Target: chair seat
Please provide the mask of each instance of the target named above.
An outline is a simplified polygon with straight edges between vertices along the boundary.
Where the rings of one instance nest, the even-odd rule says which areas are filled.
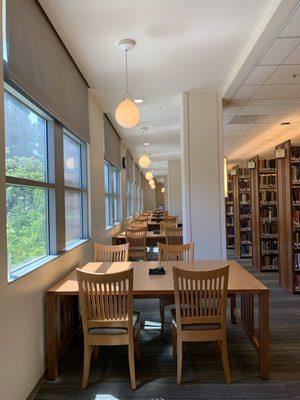
[[[188,324],[182,325],[182,330],[184,331],[188,331],[207,330],[212,330],[221,329],[221,324],[213,323],[204,323],[202,324]],[[171,309],[172,317],[172,321],[175,327],[177,327],[176,320],[176,311],[173,307],[173,309]]]
[[[90,328],[89,330],[89,334],[92,335],[108,335],[121,334],[125,334],[128,332],[126,328],[121,328],[115,327],[117,328]],[[135,328],[140,319],[140,313],[135,311],[133,313],[133,328]]]

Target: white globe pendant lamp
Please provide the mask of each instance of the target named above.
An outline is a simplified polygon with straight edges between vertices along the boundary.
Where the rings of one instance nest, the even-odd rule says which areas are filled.
[[[165,188],[163,187],[162,186],[161,193],[165,193]]]
[[[155,183],[154,179],[150,179],[152,180],[149,180],[149,184],[150,186],[155,185]]]
[[[146,153],[143,153],[141,157],[139,159],[139,165],[143,168],[145,169],[150,167],[151,161],[149,157]]]
[[[152,185],[151,188],[153,190],[157,187],[154,185]]]
[[[153,180],[153,173],[150,171],[149,171],[145,174],[145,177],[149,182],[152,178]]]
[[[140,111],[136,104],[133,101],[128,89],[128,73],[127,54],[130,49],[134,48],[135,44],[136,44],[134,40],[130,39],[124,39],[119,42],[119,46],[125,51],[125,63],[126,85],[126,90],[123,99],[116,109],[115,113],[115,117],[119,125],[125,128],[132,128],[137,125],[140,119]]]

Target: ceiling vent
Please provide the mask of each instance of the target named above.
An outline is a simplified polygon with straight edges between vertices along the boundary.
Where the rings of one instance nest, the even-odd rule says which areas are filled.
[[[266,116],[262,115],[237,115],[233,117],[229,123],[230,124],[257,124]]]

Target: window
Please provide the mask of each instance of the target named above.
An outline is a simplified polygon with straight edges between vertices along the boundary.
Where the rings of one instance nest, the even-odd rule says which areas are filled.
[[[65,196],[65,230],[66,244],[67,246],[87,237],[87,201],[86,178],[86,145],[69,132],[64,132],[63,138],[64,156],[64,174]]]
[[[48,218],[49,198],[49,192],[55,187],[50,181],[51,172],[48,167],[48,150],[50,143],[47,128],[47,118],[36,111],[7,91],[4,91],[5,140],[6,144],[5,150],[6,156],[6,197],[7,219],[7,247],[9,280],[14,279],[22,269],[48,255],[50,246],[49,229],[51,222]]]
[[[126,195],[127,213],[127,217],[130,217],[133,213],[133,192],[132,194],[133,189],[133,185],[131,181],[127,180],[126,183]]]
[[[115,167],[109,162],[105,161],[104,164],[105,191],[105,202],[106,224],[107,229],[117,224],[121,221],[121,212],[120,207],[121,209],[120,198],[120,173],[119,169]]]
[[[139,206],[139,185],[137,184],[135,184],[135,213],[138,213],[140,211]]]

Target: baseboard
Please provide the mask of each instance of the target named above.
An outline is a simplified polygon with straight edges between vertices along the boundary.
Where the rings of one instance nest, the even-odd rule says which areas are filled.
[[[43,374],[40,378],[37,383],[31,391],[29,395],[27,396],[26,400],[33,400],[41,387],[43,383],[45,378],[45,374]]]

